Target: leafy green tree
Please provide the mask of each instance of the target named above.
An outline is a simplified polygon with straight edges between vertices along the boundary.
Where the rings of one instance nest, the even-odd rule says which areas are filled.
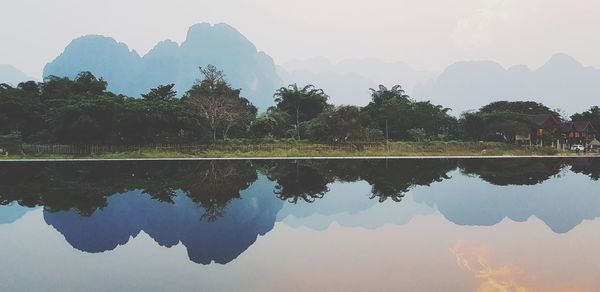
[[[20,132],[24,137],[28,137],[44,128],[44,123],[43,116],[46,109],[40,100],[39,96],[33,92],[24,90],[19,88],[14,88],[5,84],[0,84],[0,134],[10,134],[14,132]]]
[[[411,138],[413,141],[420,142],[425,140],[428,138],[427,134],[424,129],[420,128],[414,128],[416,129],[412,129],[408,130],[408,134]]]
[[[170,84],[168,85],[161,85],[156,88],[151,89],[149,93],[145,94],[142,94],[143,99],[148,100],[163,100],[168,101],[176,99],[177,95],[177,91],[174,90],[174,88],[175,84]]]
[[[363,126],[365,122],[359,108],[355,106],[342,106],[326,111],[320,114],[310,122],[310,131],[312,139],[319,141],[335,142],[354,141],[360,141],[364,139],[368,139],[366,128]]]
[[[480,110],[480,112],[487,113],[496,113],[509,112],[527,115],[544,114],[554,114],[558,118],[560,118],[560,114],[556,111],[552,110],[543,104],[541,103],[530,101],[497,101],[484,106]]]
[[[422,129],[426,132],[427,136],[434,137],[446,137],[450,136],[450,131],[456,123],[456,120],[447,113],[451,110],[438,105],[433,105],[429,101],[423,102],[418,102],[411,99],[404,91],[399,84],[389,89],[381,84],[378,89],[371,89],[372,97],[372,101],[364,108],[369,117],[371,127],[378,129],[385,133],[389,134],[390,139],[406,140],[411,138],[408,131],[412,129]]]
[[[286,87],[279,88],[274,95],[277,109],[286,113],[291,117],[297,139],[301,140],[301,123],[306,122],[311,120],[332,106],[327,103],[329,97],[322,89],[318,89],[313,85],[307,85],[301,88],[297,84],[293,84]]]
[[[274,138],[272,137],[281,138],[286,138],[290,136],[288,136],[289,124],[290,116],[285,112],[278,110],[274,107],[270,107],[265,114],[263,114],[258,117],[253,121],[250,126],[253,137],[260,138]]]

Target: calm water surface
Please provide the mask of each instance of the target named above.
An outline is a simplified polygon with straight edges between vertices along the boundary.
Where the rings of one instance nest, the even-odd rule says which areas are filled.
[[[370,160],[234,161],[170,162],[34,163],[0,163],[0,291],[600,291],[600,159],[578,158],[574,159]]]

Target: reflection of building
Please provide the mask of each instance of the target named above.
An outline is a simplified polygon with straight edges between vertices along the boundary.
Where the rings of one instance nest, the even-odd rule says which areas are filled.
[[[561,127],[561,123],[555,115],[551,114],[539,114],[535,115],[530,115],[528,116],[534,126],[531,130],[528,136],[517,136],[516,139],[517,144],[524,145],[537,145],[544,146],[544,138],[547,138],[551,141],[553,141],[559,137]]]
[[[597,131],[589,121],[577,121],[575,122],[567,122],[562,125],[562,143],[569,145],[578,144],[585,145],[592,141],[595,137]]]

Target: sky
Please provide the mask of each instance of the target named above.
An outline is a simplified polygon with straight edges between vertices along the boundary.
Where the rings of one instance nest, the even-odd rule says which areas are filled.
[[[403,61],[420,70],[438,71],[452,63],[463,60],[493,60],[505,66],[524,64],[536,69],[556,53],[567,53],[586,65],[600,67],[600,26],[596,16],[600,14],[600,0],[373,0],[365,1],[343,0],[210,0],[171,0],[167,1],[147,0],[105,0],[101,1],[79,0],[1,0],[2,11],[0,19],[0,64],[12,64],[31,76],[39,78],[44,65],[57,56],[72,39],[87,34],[99,34],[111,36],[143,55],[159,41],[169,39],[182,42],[190,25],[202,22],[218,23],[225,22],[235,27],[255,44],[258,49],[271,55],[278,64],[293,60],[324,56],[334,61],[359,58],[377,58],[388,62]]]

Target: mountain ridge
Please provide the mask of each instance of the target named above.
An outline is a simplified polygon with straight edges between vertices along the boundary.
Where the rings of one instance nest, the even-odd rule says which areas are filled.
[[[232,86],[242,89],[242,94],[264,111],[271,103],[273,92],[283,84],[276,72],[274,60],[265,53],[257,50],[256,46],[234,28],[224,23],[212,25],[208,23],[202,23],[191,26],[188,30],[186,39],[180,44],[171,40],[161,41],[143,56],[132,50],[125,44],[111,37],[98,35],[87,35],[74,39],[59,56],[45,66],[43,76],[46,77],[51,75],[74,78],[80,71],[89,71],[109,82],[109,91],[136,97],[161,84],[174,83],[180,95],[186,92],[200,77],[198,68],[212,64],[223,70]]]

